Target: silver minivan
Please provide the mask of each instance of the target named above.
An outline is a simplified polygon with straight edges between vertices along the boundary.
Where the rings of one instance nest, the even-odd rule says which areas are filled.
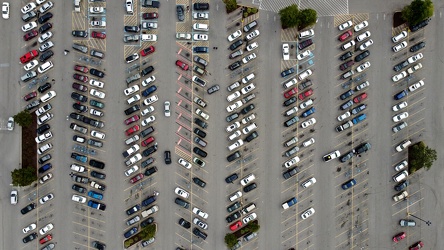
[[[244,235],[244,240],[247,241],[249,241],[253,239],[257,236],[257,233],[255,232],[251,232],[253,233],[250,233],[245,236]]]
[[[195,137],[194,140],[194,142],[198,143],[200,146],[205,147],[206,147],[207,144],[208,143],[198,137]]]

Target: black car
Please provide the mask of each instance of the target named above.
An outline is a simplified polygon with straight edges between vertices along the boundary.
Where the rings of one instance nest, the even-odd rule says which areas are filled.
[[[36,203],[30,203],[30,204],[25,207],[26,208],[21,209],[21,214],[24,214],[22,215],[26,214],[36,208]]]
[[[230,162],[231,162],[241,157],[241,155],[239,151],[237,151],[231,154],[232,155],[227,156],[227,161]]]
[[[404,61],[394,66],[393,70],[394,68],[394,72],[395,71],[397,72],[401,70],[405,67],[409,65],[409,63],[406,59],[406,61]]]
[[[140,27],[138,26],[124,26],[124,31],[127,32],[131,32],[136,33],[140,31]]]
[[[313,40],[311,39],[307,39],[307,40],[300,42],[298,45],[299,50],[301,50],[313,44]]]
[[[194,124],[195,123],[201,127],[205,129],[206,128],[208,127],[208,124],[200,119],[199,118],[195,118],[194,120]]]
[[[367,50],[365,51],[360,54],[356,56],[354,60],[356,61],[354,62],[358,62],[362,60],[370,55],[370,52]]]
[[[73,103],[72,107],[76,110],[78,110],[80,112],[84,112],[88,111],[88,107],[84,105],[76,103]]]
[[[103,243],[96,241],[94,241],[91,243],[92,247],[93,247],[99,250],[104,250],[106,249],[106,245]]]
[[[241,38],[240,40],[238,40],[231,44],[229,48],[231,48],[229,49],[233,51],[235,50],[240,46],[244,43],[243,42]]]
[[[176,204],[180,206],[188,209],[190,205],[189,203],[185,201],[180,198],[176,198],[175,201]]]
[[[43,156],[38,159],[39,164],[43,164],[48,161],[51,160],[52,157],[51,154],[47,154]]]
[[[233,183],[237,178],[238,180],[238,175],[235,173],[234,173],[229,176],[225,178],[226,183]]]
[[[192,179],[195,184],[203,188],[207,185],[206,184],[204,181],[197,177],[193,177],[193,179]]]
[[[406,181],[403,181],[395,186],[394,189],[397,191],[401,191],[407,187],[410,183],[409,184],[409,180],[404,180]]]
[[[229,64],[229,69],[233,71],[234,70],[240,67],[241,65],[241,61],[237,61],[235,62],[230,65]]]
[[[76,113],[70,113],[70,118],[81,121],[83,121],[84,116]]]
[[[217,84],[215,85],[214,85],[211,87],[207,89],[207,93],[210,94],[214,93],[220,90],[220,86]]]
[[[71,97],[73,99],[81,102],[85,102],[89,99],[87,97],[80,94],[76,92],[72,92]]]
[[[230,213],[240,208],[241,206],[240,202],[236,202],[234,203],[228,207],[227,206],[227,211]]]
[[[100,78],[103,78],[105,75],[103,72],[93,68],[92,67],[89,71],[90,74],[96,76]]]
[[[410,52],[415,52],[425,47],[426,43],[426,42],[423,41],[410,47]]]
[[[196,10],[208,10],[209,8],[209,3],[194,3],[193,7],[195,11]]]
[[[257,187],[256,183],[252,183],[248,185],[243,188],[243,191],[246,192],[246,193],[251,191],[257,188]]]
[[[229,122],[230,122],[238,118],[239,116],[239,114],[238,113],[235,113],[231,114],[226,117],[226,121]]]
[[[298,173],[298,169],[299,168],[296,167],[292,168],[283,173],[283,177],[286,179],[288,179],[297,174]]]
[[[349,51],[345,53],[346,54],[341,55],[339,59],[343,61],[344,61],[353,56],[353,52]]]
[[[126,210],[126,213],[127,215],[131,215],[138,211],[140,211],[141,208],[140,205],[138,205],[138,204]]]
[[[155,131],[154,127],[151,126],[147,128],[140,133],[141,136],[144,137],[148,136],[150,134]]]
[[[197,147],[194,147],[193,150],[193,152],[199,155],[200,156],[205,158],[207,155],[207,153],[201,149]]]
[[[73,30],[72,33],[73,36],[76,37],[82,37],[84,38],[88,36],[88,35],[87,31],[79,30]]]
[[[153,217],[149,217],[149,218],[145,220],[140,223],[140,226],[143,228],[153,223],[154,222],[154,218]]]
[[[22,20],[25,22],[27,22],[37,16],[37,15],[35,11],[31,11],[27,13],[22,16]]]
[[[227,217],[226,216],[226,220],[229,224],[230,223],[240,218],[241,217],[241,213],[238,211],[232,214]]]
[[[37,128],[37,130],[36,130],[38,135],[44,134],[44,133],[50,129],[50,125],[46,124],[43,125]]]
[[[184,21],[185,18],[184,13],[184,9],[182,5],[177,5],[176,8],[177,16],[179,21]]]
[[[296,102],[297,101],[297,97],[295,96],[292,97],[286,100],[283,104],[284,106],[288,106]]]
[[[157,172],[157,167],[155,166],[152,167],[146,170],[144,174],[145,176],[149,176]]]
[[[249,112],[255,108],[255,105],[253,104],[251,104],[241,110],[241,112],[244,116],[245,115]]]
[[[340,99],[343,100],[347,99],[348,98],[354,94],[354,91],[350,89],[351,90],[349,90],[344,93],[340,95]]]
[[[414,32],[426,26],[427,26],[431,19],[426,19],[415,25],[410,26],[411,33],[412,32]]]
[[[39,58],[40,63],[41,62],[44,62],[52,57],[54,54],[52,50],[47,50],[49,51],[45,51],[44,54],[43,52]]]
[[[371,144],[367,142],[365,143],[364,143],[358,146],[355,150],[357,154],[365,153],[366,152],[371,149]]]
[[[167,165],[171,164],[171,153],[170,151],[166,151],[165,150],[164,155],[165,164],[169,164]]]
[[[153,163],[154,163],[154,159],[153,157],[149,157],[149,158],[141,163],[141,167],[144,168],[145,168]]]
[[[86,193],[87,190],[85,190],[87,189],[79,185],[75,184],[73,184],[72,189],[80,193]]]
[[[154,145],[144,150],[142,153],[143,156],[147,157],[157,151],[157,145],[158,144]]]
[[[349,151],[347,154],[341,155],[340,161],[342,162],[346,162],[350,160],[354,156],[355,152],[355,150],[351,150],[353,151]]]
[[[200,238],[202,238],[204,241],[207,237],[207,234],[201,231],[197,228],[194,228],[193,230],[193,234]]]
[[[47,13],[40,17],[38,19],[39,24],[42,24],[46,22],[52,18],[53,16],[54,15],[50,12]]]
[[[194,131],[195,134],[201,136],[199,137],[205,138],[206,136],[206,132],[203,131],[198,128],[195,128]]]
[[[191,227],[191,223],[182,218],[181,218],[178,223],[178,224],[187,229],[189,229]]]
[[[105,163],[103,163],[103,162],[92,159],[89,161],[89,165],[96,168],[103,169],[104,169],[105,165]]]
[[[23,243],[27,243],[34,240],[38,238],[38,234],[34,232],[35,233],[32,233],[27,236],[23,238]]]
[[[193,50],[194,53],[208,53],[209,50],[208,47],[207,47],[197,46],[199,47],[194,47]]]
[[[52,24],[50,23],[46,23],[39,28],[39,33],[41,34],[51,29],[52,28]]]
[[[106,178],[106,174],[95,171],[91,171],[91,176],[99,179],[104,179]]]
[[[285,77],[291,74],[295,73],[295,72],[294,68],[290,68],[281,72],[281,77]]]
[[[149,74],[154,71],[154,67],[152,66],[150,66],[146,68],[141,71],[141,75],[144,76]]]
[[[258,137],[258,133],[255,131],[253,132],[246,137],[246,141],[249,142],[253,140]]]
[[[139,110],[140,110],[140,106],[139,105],[135,105],[125,110],[124,113],[127,115],[129,115]]]

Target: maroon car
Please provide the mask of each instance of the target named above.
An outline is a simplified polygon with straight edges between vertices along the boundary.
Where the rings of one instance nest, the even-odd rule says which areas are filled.
[[[135,115],[133,116],[129,118],[128,118],[124,121],[126,125],[128,125],[139,120],[140,119],[139,115]]]
[[[74,68],[74,70],[85,73],[88,73],[89,69],[87,67],[79,65],[75,65]]]
[[[344,41],[352,36],[352,34],[353,34],[351,30],[349,30],[347,31],[341,35],[340,35],[338,39],[340,40],[338,41]]]
[[[159,16],[157,12],[152,12],[150,13],[143,13],[142,18],[145,19],[157,19]]]
[[[24,35],[23,37],[25,41],[28,41],[38,36],[38,32],[35,30],[33,30],[29,32]]]
[[[94,31],[91,33],[91,37],[100,39],[104,39],[106,38],[106,34],[104,32],[100,32]]]
[[[32,92],[24,96],[24,100],[27,101],[32,99],[36,97],[37,96],[37,92],[35,91]]]
[[[84,76],[76,73],[76,74],[73,75],[73,78],[77,80],[81,81],[85,83],[89,81],[87,80],[89,80],[87,76]]]

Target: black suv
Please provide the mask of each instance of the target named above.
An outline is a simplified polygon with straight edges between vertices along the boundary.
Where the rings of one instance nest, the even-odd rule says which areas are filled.
[[[199,155],[200,156],[205,158],[207,155],[207,153],[201,149],[197,147],[194,147],[193,150],[193,152]]]
[[[225,178],[226,183],[233,183],[237,178],[238,180],[238,175],[235,173]]]
[[[43,125],[37,128],[37,130],[36,130],[38,135],[40,135],[44,133],[50,129],[50,125],[46,124]]]
[[[135,105],[125,110],[124,113],[127,115],[129,115],[139,110],[140,110],[140,106],[139,105]]]
[[[191,225],[190,222],[186,221],[185,219],[181,218],[178,223],[178,224],[187,229],[189,229]]]
[[[349,58],[352,57],[353,53],[354,52],[349,51],[344,54],[340,56],[340,60],[344,61]]]
[[[415,52],[425,47],[426,43],[424,42],[425,41],[421,42],[412,46],[410,49],[410,52]]]
[[[246,114],[255,108],[254,104],[251,104],[241,110],[241,112],[244,116]]]
[[[257,188],[257,187],[256,183],[252,183],[248,185],[243,188],[243,191],[246,192],[246,193],[251,191]]]
[[[203,131],[198,128],[195,128],[194,131],[195,134],[201,136],[199,137],[205,138],[206,136],[206,132]]]
[[[360,154],[366,152],[371,149],[371,144],[367,142],[365,143],[364,143],[360,145],[355,149],[356,153],[356,154]]]
[[[52,24],[51,23],[47,23],[43,25],[39,28],[39,33],[41,34],[51,29],[52,28]]]
[[[229,48],[231,49],[229,50],[233,50],[232,51],[236,49],[243,44],[243,43],[242,39],[240,39],[231,44]]]
[[[167,165],[171,164],[171,152],[167,150],[167,151],[164,152],[164,156],[165,164],[169,164]]]
[[[200,238],[202,238],[204,241],[207,237],[207,234],[201,231],[197,228],[194,228],[193,230],[193,234]]]
[[[206,128],[208,127],[208,124],[200,119],[199,118],[195,118],[194,120],[194,124],[195,123],[201,127],[205,129]]]
[[[50,13],[47,13],[40,17],[39,18],[38,20],[39,24],[42,24],[46,22],[53,17],[53,14],[49,12]]]
[[[235,203],[231,205],[228,207],[227,206],[227,211],[230,213],[236,210],[241,207],[241,204],[239,202],[235,202]]]
[[[72,189],[80,193],[85,193],[86,191],[87,190],[83,187],[76,184],[73,184]]]
[[[358,62],[362,60],[370,55],[370,52],[367,50],[363,52],[355,57],[355,62]]]
[[[252,141],[253,140],[258,137],[258,133],[255,131],[253,132],[247,136],[245,140],[248,142]]]
[[[180,198],[176,198],[175,201],[175,203],[182,207],[183,207],[188,209],[190,205],[189,203],[185,201]]]
[[[152,154],[157,151],[157,145],[154,145],[146,149],[142,152],[143,156],[147,157],[148,156]]]
[[[106,164],[100,161],[94,160],[93,159],[89,161],[89,165],[96,168],[103,169],[104,169],[105,165]]]
[[[47,51],[42,54],[41,55],[39,58],[39,60],[40,62],[44,62],[52,57],[54,54],[52,50],[49,50]]]
[[[149,74],[154,71],[154,67],[152,66],[150,66],[146,68],[141,71],[141,75],[144,76]]]
[[[87,31],[79,30],[73,30],[72,33],[73,36],[76,37],[84,37],[84,38],[88,36],[88,35]]]
[[[426,19],[415,25],[410,26],[411,33],[412,32],[414,32],[428,25],[428,24],[431,19]]]
[[[197,177],[193,177],[193,182],[199,186],[203,188],[207,185],[206,184],[204,181]]]
[[[93,68],[92,67],[89,71],[90,74],[96,76],[100,78],[102,78],[106,75],[101,71]]]
[[[241,155],[239,151],[237,151],[232,154],[228,156],[227,157],[227,161],[230,162],[231,162],[241,157]]]
[[[196,10],[209,10],[209,3],[194,3],[193,7],[195,11]]]
[[[157,172],[157,167],[154,166],[146,170],[144,174],[145,176],[149,176]]]

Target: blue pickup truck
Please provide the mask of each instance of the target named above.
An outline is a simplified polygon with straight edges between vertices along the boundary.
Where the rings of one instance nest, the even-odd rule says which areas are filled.
[[[353,124],[356,124],[361,122],[365,120],[366,118],[366,114],[362,114],[356,117],[352,120]]]
[[[75,153],[71,153],[71,158],[72,158],[83,163],[86,163],[88,159],[86,156]]]

